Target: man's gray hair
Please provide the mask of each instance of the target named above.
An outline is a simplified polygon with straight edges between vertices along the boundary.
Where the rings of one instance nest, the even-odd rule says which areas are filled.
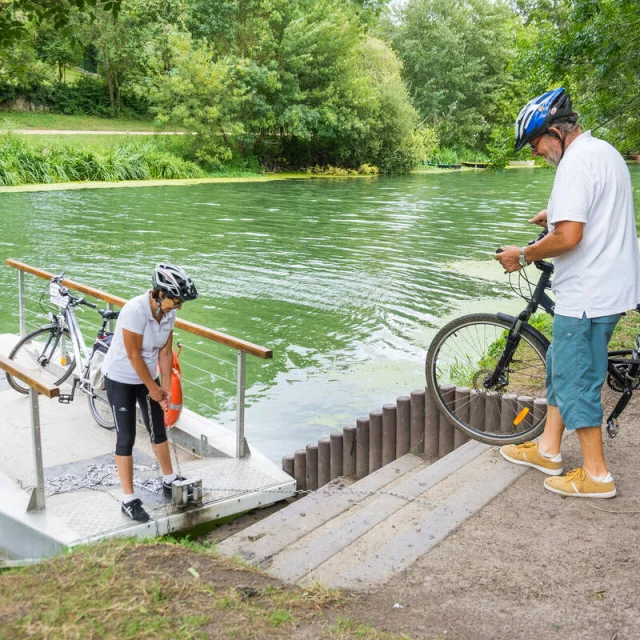
[[[576,130],[582,128],[578,120],[577,115],[575,112],[565,118],[561,118],[556,121],[553,121],[549,126],[556,128],[564,134],[565,136],[572,133]]]

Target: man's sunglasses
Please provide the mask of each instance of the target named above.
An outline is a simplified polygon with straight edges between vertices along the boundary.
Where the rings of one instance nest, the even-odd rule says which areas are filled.
[[[176,307],[181,306],[184,302],[182,299],[174,297],[168,297],[169,301],[170,299],[173,304],[175,308]]]

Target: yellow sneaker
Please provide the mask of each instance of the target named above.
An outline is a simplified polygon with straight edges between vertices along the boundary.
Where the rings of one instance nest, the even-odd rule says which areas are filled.
[[[612,477],[609,472],[602,481],[596,480],[583,468],[579,468],[571,471],[565,476],[546,479],[544,483],[545,488],[553,492],[564,496],[594,498],[611,498],[616,496],[616,488]]]
[[[501,455],[508,461],[513,463],[532,467],[548,475],[557,476],[563,474],[563,465],[561,455],[559,454],[553,458],[547,458],[541,454],[536,442],[526,442],[519,445],[507,445],[500,448]]]

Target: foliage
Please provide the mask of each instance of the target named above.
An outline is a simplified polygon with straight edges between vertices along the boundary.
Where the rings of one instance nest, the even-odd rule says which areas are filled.
[[[47,20],[51,22],[56,30],[64,29],[68,24],[74,9],[87,10],[91,16],[99,15],[103,12],[108,12],[117,17],[122,0],[3,0],[0,4],[0,51],[8,49],[17,41],[23,38],[30,22],[35,23]]]
[[[504,84],[510,82],[506,70],[508,61],[515,51],[515,16],[505,1],[487,2],[480,0],[410,0],[399,16],[399,24],[389,23],[390,36],[404,64],[404,74],[415,104],[424,122],[434,127],[444,145],[482,148],[487,142],[490,124],[500,116],[496,111],[497,99]]]
[[[339,167],[335,167],[330,165],[322,166],[315,165],[306,169],[307,175],[326,176],[337,176],[368,175],[377,175],[379,172],[378,168],[372,165],[365,164],[355,169],[347,169]]]
[[[640,151],[640,37],[640,3],[636,0],[412,0],[395,3],[382,0],[65,0],[0,0],[0,103],[24,99],[58,113],[111,116],[155,114],[162,124],[185,127],[196,134],[181,142],[182,157],[197,161],[210,172],[245,162],[271,170],[331,166],[352,170],[368,163],[384,173],[404,172],[438,153],[455,153],[458,160],[489,155],[491,166],[501,168],[513,158],[513,120],[526,101],[549,88],[562,85],[570,91],[584,124],[629,153]],[[67,70],[87,60],[97,73],[75,82],[76,71],[67,83]],[[516,158],[530,157],[525,149]]]
[[[373,164],[385,172],[405,171],[416,165],[424,154],[425,134],[415,131],[417,116],[402,80],[400,62],[386,43],[365,34],[365,28],[353,7],[336,0],[303,0],[294,4],[273,0],[265,2],[210,2],[206,8],[196,2],[202,20],[192,36],[175,32],[170,39],[169,75],[156,67],[151,95],[155,111],[162,123],[175,122],[198,133],[194,140],[199,158],[216,166],[238,153],[256,155],[267,169],[333,165],[353,169],[363,164]]]
[[[541,0],[530,0],[521,9],[527,23],[527,29],[537,34],[535,46],[521,47],[515,66],[522,74],[531,79],[532,95],[551,87],[563,85],[570,91],[581,120],[588,128],[597,127],[597,134],[607,138],[621,150],[633,151],[640,149],[640,120],[637,115],[640,104],[640,36],[640,4],[635,0],[559,0],[551,5]]]
[[[65,145],[53,145],[37,148],[28,145],[9,134],[0,137],[0,186],[13,186],[35,183],[50,183],[87,180],[94,181],[112,181],[201,177],[203,173],[195,164],[180,158],[158,148],[152,143],[129,143],[116,146],[106,154],[102,154]]]
[[[150,97],[155,106],[151,109],[161,123],[176,122],[197,134],[193,137],[194,155],[199,161],[218,167],[233,157],[229,136],[243,132],[243,127],[236,119],[242,92],[235,89],[231,82],[231,75],[228,61],[214,61],[214,53],[206,43],[196,42],[187,34],[173,34],[169,41],[169,64],[172,70],[170,74],[158,74]]]

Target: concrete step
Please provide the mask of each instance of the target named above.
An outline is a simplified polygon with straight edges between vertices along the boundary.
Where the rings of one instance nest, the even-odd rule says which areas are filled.
[[[411,564],[454,530],[464,521],[525,472],[528,468],[504,463],[497,450],[471,440],[447,456],[431,464],[425,462],[406,470],[401,476],[395,471],[393,481],[383,483],[383,475],[392,465],[379,470],[376,493],[348,500],[347,492],[360,490],[367,478],[355,484],[341,496],[341,508],[336,508],[336,496],[310,495],[222,543],[220,550],[223,554],[239,553],[242,557],[286,582],[309,584],[318,582],[326,586],[361,589],[385,582]],[[416,457],[409,455],[392,464],[401,464]],[[325,508],[332,500],[333,507]]]
[[[293,543],[357,504],[376,492],[385,488],[394,481],[419,468],[424,464],[422,458],[408,454],[344,489],[331,485],[307,496],[221,542],[217,550],[222,554],[228,556],[239,556],[254,565],[266,568],[272,557]]]

